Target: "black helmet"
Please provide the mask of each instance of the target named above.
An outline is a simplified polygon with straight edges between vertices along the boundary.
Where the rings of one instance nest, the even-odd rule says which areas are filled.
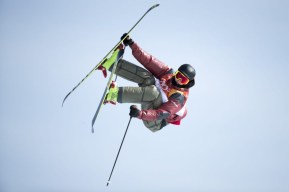
[[[178,69],[178,71],[179,71],[185,75],[190,79],[190,81],[194,80],[194,78],[196,74],[195,69],[189,64],[185,64],[181,65]]]

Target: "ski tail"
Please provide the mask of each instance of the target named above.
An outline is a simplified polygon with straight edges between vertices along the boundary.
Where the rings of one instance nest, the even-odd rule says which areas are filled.
[[[71,93],[75,91],[74,90],[78,88],[91,74],[101,65],[106,61],[108,56],[114,51],[114,49],[112,50],[102,59],[100,63],[95,66],[80,82],[67,94],[63,100],[62,105],[63,108],[64,103]]]

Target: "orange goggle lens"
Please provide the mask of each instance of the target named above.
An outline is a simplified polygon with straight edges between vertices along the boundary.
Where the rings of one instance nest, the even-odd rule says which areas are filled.
[[[184,74],[179,71],[178,70],[175,74],[175,78],[182,84],[186,84],[189,83],[190,79],[189,81],[189,77],[188,79]]]

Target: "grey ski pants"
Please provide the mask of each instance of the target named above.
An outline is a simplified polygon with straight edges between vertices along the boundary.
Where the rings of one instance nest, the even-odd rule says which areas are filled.
[[[159,107],[162,103],[162,99],[161,94],[157,87],[155,85],[155,79],[153,75],[149,71],[130,62],[123,59],[121,59],[118,63],[116,70],[116,75],[133,82],[138,84],[138,87],[119,87],[118,102],[121,103],[134,103],[141,104],[141,109],[145,110],[150,109],[155,109]],[[167,123],[165,120],[147,121],[143,120],[144,125],[149,129],[154,132],[159,130],[163,127],[167,125]],[[111,65],[110,72],[113,67]]]

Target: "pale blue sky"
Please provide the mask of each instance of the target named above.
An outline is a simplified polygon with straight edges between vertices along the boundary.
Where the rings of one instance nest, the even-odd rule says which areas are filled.
[[[220,0],[138,1],[80,1],[59,0],[40,1],[0,0],[0,183],[0,192],[89,192],[96,191],[147,192],[174,191],[191,192],[282,192],[289,191],[289,53],[289,0],[243,0],[238,1]],[[146,50],[175,69],[182,63],[191,63],[197,70],[196,85],[191,91],[188,103],[189,113],[180,126],[170,125],[155,134],[146,129],[140,120],[133,119],[125,141],[109,187],[105,186],[129,118],[128,114],[130,104],[104,106],[96,122],[95,135],[90,133],[90,124],[106,83],[100,72],[94,72],[68,99],[62,109],[61,104],[64,97],[102,58],[119,40],[120,36],[130,28],[148,8],[158,2],[160,6],[147,15],[130,36]],[[127,48],[124,58],[137,63]],[[134,85],[127,81],[118,79],[119,86]]]

